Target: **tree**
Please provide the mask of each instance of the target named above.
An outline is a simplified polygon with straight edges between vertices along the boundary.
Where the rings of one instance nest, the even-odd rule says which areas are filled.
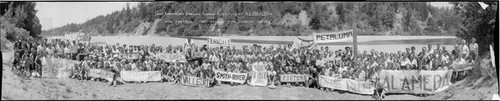
[[[485,51],[487,51],[489,47],[488,45],[492,44],[495,42],[494,37],[496,33],[498,36],[498,25],[497,27],[498,22],[497,18],[498,14],[497,8],[499,3],[495,2],[486,2],[490,4],[489,8],[484,9],[483,10],[477,2],[455,2],[452,4],[456,7],[453,8],[456,9],[458,14],[465,19],[462,22],[465,28],[462,29],[456,36],[470,41],[473,37],[474,38],[476,39],[479,46],[479,52],[481,56]]]

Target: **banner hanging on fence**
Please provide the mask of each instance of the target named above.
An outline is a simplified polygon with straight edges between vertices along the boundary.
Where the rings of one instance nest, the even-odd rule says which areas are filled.
[[[340,90],[349,91],[354,93],[363,94],[373,94],[373,93],[375,89],[372,83],[364,81],[360,81],[349,79],[341,78],[337,78],[325,76],[320,75],[318,79],[319,84],[321,87],[325,87]]]
[[[247,73],[236,73],[221,71],[215,70],[215,79],[219,81],[229,82],[244,83],[246,82],[247,77]]]
[[[161,71],[121,71],[120,73],[120,77],[125,81],[161,81],[162,77],[161,75]]]
[[[43,57],[42,60],[42,77],[45,78],[60,78],[58,79],[64,78],[68,78],[72,75],[74,67],[74,63],[75,64],[79,61],[64,59]]]
[[[171,62],[176,62],[178,60],[180,62],[186,62],[186,58],[183,54],[177,53],[171,53],[173,54],[165,53],[158,53],[160,54],[156,54],[156,58],[166,60],[164,61]]]
[[[227,38],[217,38],[211,37],[213,38],[208,38],[207,41],[208,44],[217,45],[229,45],[231,42],[231,40]]]
[[[181,80],[182,84],[190,86],[197,86],[208,87],[212,86],[210,85],[212,82],[212,80],[208,79],[204,79],[199,77],[189,76],[183,76]]]
[[[352,30],[348,30],[336,32],[332,32],[318,33],[313,33],[313,38],[315,43],[323,43],[336,42],[348,40],[352,40],[353,36],[353,30],[351,29]]]
[[[296,74],[282,74],[278,75],[280,76],[280,82],[305,82],[307,81],[309,76],[308,75]]]
[[[95,78],[99,78],[109,80],[107,81],[112,81],[113,79],[114,73],[112,72],[101,69],[89,69],[88,74],[87,72],[87,76]]]
[[[380,84],[386,89],[388,93],[411,93],[420,94],[424,93],[428,94],[432,94],[440,92],[448,88],[451,84],[451,77],[452,71],[448,70],[427,71],[407,70],[382,70],[381,72],[380,70],[378,84]]]

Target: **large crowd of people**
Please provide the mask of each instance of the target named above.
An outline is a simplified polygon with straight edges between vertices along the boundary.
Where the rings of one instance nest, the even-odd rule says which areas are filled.
[[[255,63],[266,65],[266,69],[269,73],[269,78],[270,84],[283,84],[279,82],[279,74],[302,74],[309,75],[310,80],[304,84],[310,87],[319,87],[315,81],[319,75],[342,78],[347,78],[362,81],[372,81],[378,70],[445,70],[452,69],[454,65],[461,64],[473,63],[477,55],[477,45],[474,38],[468,45],[464,39],[458,44],[454,44],[454,49],[448,50],[439,44],[422,47],[419,53],[416,47],[410,47],[393,53],[374,50],[363,50],[355,57],[351,47],[346,47],[343,49],[332,49],[327,46],[321,46],[318,48],[292,48],[292,45],[271,45],[267,47],[256,45],[246,45],[238,49],[234,46],[209,47],[206,45],[199,46],[194,44],[186,44],[178,46],[139,45],[113,44],[97,45],[72,40],[50,39],[52,40],[44,39],[37,41],[26,41],[20,40],[15,42],[14,50],[16,48],[14,66],[20,68],[24,68],[32,72],[41,73],[41,57],[73,59],[80,61],[75,66],[73,78],[84,79],[89,79],[86,75],[89,69],[103,69],[112,72],[116,74],[115,78],[119,77],[121,71],[161,71],[165,81],[179,83],[182,76],[194,76],[209,79],[214,79],[214,70],[238,73],[248,73],[252,72],[252,65]],[[155,55],[163,53],[174,54],[181,54],[185,57],[186,61],[180,60],[174,62],[164,60]],[[298,82],[291,85],[303,85]]]

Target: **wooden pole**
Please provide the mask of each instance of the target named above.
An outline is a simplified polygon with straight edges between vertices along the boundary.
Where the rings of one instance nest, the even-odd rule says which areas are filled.
[[[353,54],[354,58],[357,58],[358,53],[357,44],[357,35],[355,31],[354,30],[353,28]]]

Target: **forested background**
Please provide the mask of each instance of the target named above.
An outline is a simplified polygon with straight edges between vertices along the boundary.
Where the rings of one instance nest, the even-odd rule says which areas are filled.
[[[44,31],[44,35],[61,35],[68,32],[79,32],[90,33],[94,35],[148,35],[185,36],[189,35],[196,36],[208,36],[219,35],[219,31],[224,35],[252,35],[285,36],[310,35],[314,32],[333,31],[355,29],[356,33],[363,35],[456,35],[464,25],[460,21],[464,19],[459,16],[453,8],[437,7],[432,6],[427,2],[326,2],[255,2],[255,3],[243,2],[157,2],[152,3],[140,3],[135,7],[126,7],[119,11],[106,15],[102,15],[89,20],[82,24],[70,24],[50,30]],[[214,17],[198,16],[167,16],[157,15],[157,13],[176,13],[182,13],[186,12],[197,13],[209,12],[230,13],[261,12],[271,12],[272,16],[247,17],[249,16],[218,16]],[[220,26],[214,23],[196,23],[201,20],[215,21],[220,18],[226,21],[235,21],[240,23],[224,23]],[[195,23],[169,23],[168,20],[185,20],[194,21]],[[259,21],[269,21],[272,23],[259,23]],[[252,23],[241,23],[244,21],[255,21]]]
[[[0,2],[0,20],[1,50],[5,52],[4,50],[8,50],[7,45],[7,43],[17,40],[20,38],[25,38],[31,40],[31,39],[40,38],[40,35],[42,31],[41,29],[42,27],[36,14],[37,11],[35,9],[36,3],[32,2]]]

